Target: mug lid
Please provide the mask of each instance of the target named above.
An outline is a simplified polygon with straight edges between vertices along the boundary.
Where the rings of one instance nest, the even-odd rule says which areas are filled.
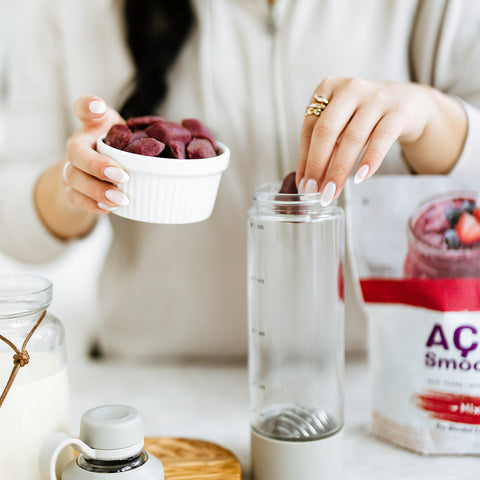
[[[137,445],[143,445],[144,437],[143,423],[139,412],[133,407],[122,405],[103,405],[91,409],[87,411],[82,415],[80,429],[80,439],[92,448],[110,450],[123,449]]]

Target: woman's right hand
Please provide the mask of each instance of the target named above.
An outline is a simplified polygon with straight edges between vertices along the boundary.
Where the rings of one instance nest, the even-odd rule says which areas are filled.
[[[74,103],[74,112],[82,123],[67,141],[66,156],[59,162],[42,174],[37,183],[35,191],[35,201],[40,217],[52,233],[64,240],[85,235],[93,228],[98,215],[107,213],[121,205],[128,205],[128,199],[114,184],[128,180],[128,174],[113,160],[99,153],[95,149],[97,138],[110,129],[112,125],[125,122],[117,112],[107,106],[101,98],[93,96],[83,96]]]

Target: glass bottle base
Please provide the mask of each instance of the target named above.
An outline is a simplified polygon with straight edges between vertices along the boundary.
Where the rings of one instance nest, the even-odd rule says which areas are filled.
[[[343,429],[335,434],[323,439],[305,442],[277,440],[261,435],[252,429],[251,433],[252,479],[257,480],[291,480],[295,478],[306,480],[339,480],[343,479],[344,462],[343,457]]]

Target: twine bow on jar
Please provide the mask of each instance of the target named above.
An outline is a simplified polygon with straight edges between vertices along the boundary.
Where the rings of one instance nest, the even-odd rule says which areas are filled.
[[[13,361],[14,366],[6,386],[0,398],[0,407],[2,406],[5,399],[18,373],[19,369],[23,367],[29,363],[30,357],[26,349],[28,343],[30,339],[46,315],[46,309],[42,314],[26,337],[20,351],[12,342],[2,335],[0,335],[0,339],[10,346],[14,350]]]

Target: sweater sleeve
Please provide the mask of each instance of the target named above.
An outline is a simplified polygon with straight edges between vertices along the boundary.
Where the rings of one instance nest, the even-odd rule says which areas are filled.
[[[21,261],[38,263],[48,261],[58,256],[68,248],[69,242],[62,241],[53,236],[45,227],[37,214],[33,198],[34,187],[39,176],[50,164],[58,160],[63,155],[68,127],[67,106],[63,104],[62,64],[59,31],[56,25],[54,1],[39,1],[37,14],[33,16],[34,21],[16,48],[12,56],[9,74],[9,87],[5,115],[5,130],[0,152],[0,248],[9,255]]]
[[[480,26],[480,2],[459,0],[422,0],[419,4],[414,28],[412,32],[411,43],[412,74],[415,81],[428,84],[459,100],[467,114],[468,124],[468,133],[462,152],[450,175],[463,177],[468,176],[480,177],[480,46],[479,38]]]

